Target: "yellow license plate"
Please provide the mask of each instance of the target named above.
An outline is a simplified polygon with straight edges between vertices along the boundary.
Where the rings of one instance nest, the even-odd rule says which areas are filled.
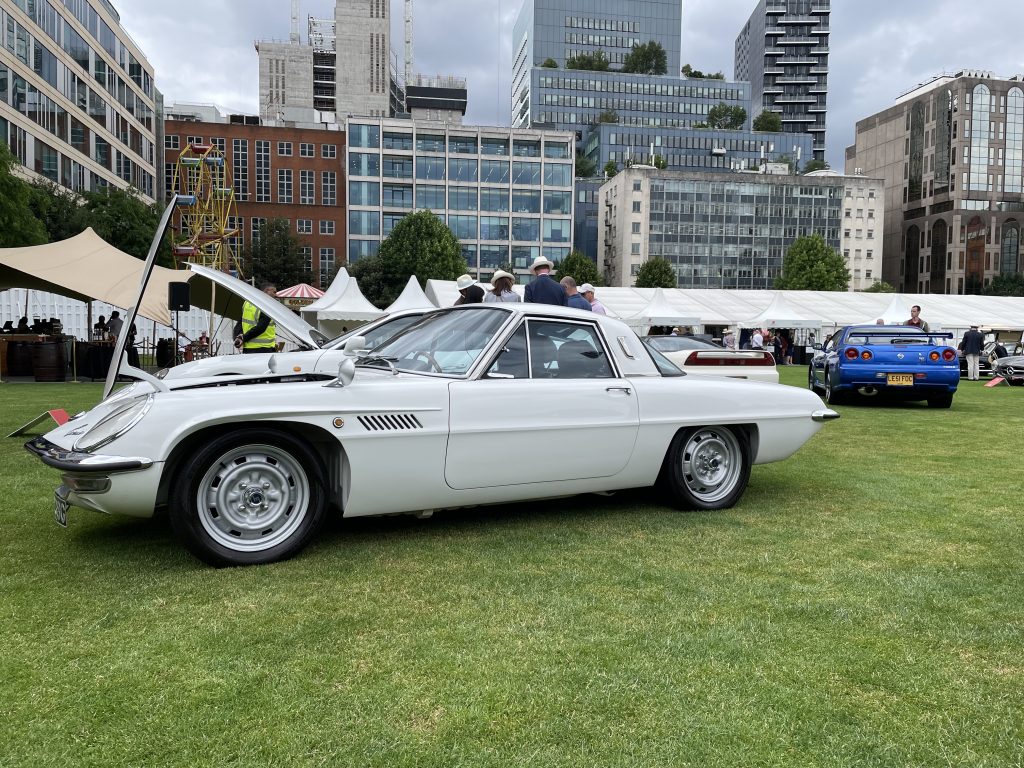
[[[914,378],[912,374],[887,374],[887,385],[892,386],[913,386],[914,382]]]

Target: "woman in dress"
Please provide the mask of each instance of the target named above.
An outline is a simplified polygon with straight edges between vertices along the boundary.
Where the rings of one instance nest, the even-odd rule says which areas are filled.
[[[517,302],[521,301],[520,296],[513,291],[515,280],[513,275],[503,270],[498,269],[491,278],[492,289],[485,294],[484,303],[503,302]]]

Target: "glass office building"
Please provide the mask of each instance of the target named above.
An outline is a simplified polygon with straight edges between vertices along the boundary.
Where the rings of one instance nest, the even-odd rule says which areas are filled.
[[[728,177],[712,173],[676,172],[630,167],[609,180],[600,189],[601,223],[598,232],[598,244],[608,285],[632,285],[640,265],[649,257],[663,257],[675,266],[678,288],[770,289],[782,269],[785,251],[797,237],[819,233],[831,248],[840,250],[844,182],[834,177],[780,176],[757,174],[738,174]]]
[[[0,4],[0,28],[3,32],[3,43],[0,47],[0,139],[8,145],[18,162],[39,176],[75,191],[96,190],[107,186],[134,187],[151,202],[155,195],[156,98],[153,69],[140,50],[121,28],[119,15],[110,3],[103,0],[14,0]]]
[[[574,135],[560,131],[461,126],[399,119],[350,119],[347,130],[348,203],[348,262],[376,254],[382,240],[408,212],[428,208],[444,221],[460,241],[471,272],[482,280],[510,263],[523,277],[535,257],[543,255],[556,262],[569,254],[573,230]]]

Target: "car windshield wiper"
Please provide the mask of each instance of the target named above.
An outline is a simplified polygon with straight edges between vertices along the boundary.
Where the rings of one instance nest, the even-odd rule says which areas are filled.
[[[367,355],[358,359],[355,364],[356,366],[367,365],[373,365],[381,363],[385,363],[393,374],[397,375],[398,372],[394,364],[399,358],[380,355]]]

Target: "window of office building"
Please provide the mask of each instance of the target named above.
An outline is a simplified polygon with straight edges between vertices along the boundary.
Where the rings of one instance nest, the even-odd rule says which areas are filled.
[[[451,210],[464,211],[476,211],[478,204],[476,187],[450,187],[448,193],[448,207]]]
[[[478,161],[474,159],[456,158],[450,158],[448,168],[448,177],[450,181],[477,182]]]
[[[386,213],[382,215],[382,223],[381,234],[385,236],[389,235],[398,223],[404,218],[406,214],[390,213]]]
[[[409,133],[389,131],[384,131],[383,138],[383,148],[389,150],[396,150],[411,151],[413,147],[412,135]]]
[[[349,247],[348,260],[350,264],[354,263],[363,258],[370,257],[376,255],[379,249],[380,244],[380,240],[369,240],[349,239]]]
[[[416,178],[420,180],[445,180],[445,161],[443,157],[427,157],[417,157],[415,162],[416,168]]]
[[[446,206],[445,197],[445,187],[437,185],[416,184],[416,209],[428,209],[436,211],[444,210]]]
[[[506,160],[485,160],[481,160],[480,169],[480,181],[484,183],[501,184],[508,184],[510,176],[510,163]]]
[[[477,216],[473,215],[462,215],[450,214],[448,217],[448,226],[458,239],[463,240],[477,240]]]
[[[300,204],[307,205],[315,204],[315,195],[314,172],[311,170],[300,170]]]
[[[544,165],[544,184],[548,186],[565,187],[572,186],[572,168],[571,164],[546,162]]]
[[[541,209],[541,195],[539,190],[514,190],[512,193],[512,211],[516,213],[540,213]]]
[[[513,217],[511,232],[513,241],[528,242],[535,242],[540,240],[540,219],[524,217]]]
[[[512,181],[513,185],[526,186],[539,186],[541,179],[541,167],[540,163],[523,162],[513,162],[512,175]]]
[[[335,235],[335,220],[320,220],[319,225],[319,235]]]
[[[296,233],[302,235],[311,235],[313,232],[313,223],[311,219],[296,219]]]
[[[367,176],[380,177],[380,156],[376,154],[354,153],[349,153],[349,176]]]
[[[365,148],[380,148],[380,130],[379,126],[371,125],[362,125],[350,123],[348,127],[348,144],[350,147]]]
[[[396,208],[411,209],[413,205],[413,188],[411,185],[391,184],[385,183],[383,186],[382,203],[385,208]]]
[[[552,191],[546,190],[544,193],[544,214],[569,214],[571,210],[571,192],[565,191]]]
[[[508,139],[487,138],[483,138],[481,142],[481,154],[485,155],[508,156],[509,152],[509,144]]]
[[[450,153],[461,154],[477,154],[478,150],[477,136],[466,136],[450,135],[448,145]]]
[[[315,145],[312,143],[301,142],[299,156],[311,158],[315,156]]]
[[[537,140],[514,139],[513,144],[513,155],[519,157],[541,157],[541,142]]]
[[[567,242],[571,241],[570,223],[568,219],[557,219],[545,218],[543,224],[543,240],[546,242]]]
[[[321,204],[327,206],[332,206],[337,204],[337,173],[333,171],[323,171],[321,174]]]
[[[413,176],[413,158],[408,156],[384,155],[382,163],[382,176],[386,178],[411,179]]]
[[[566,159],[570,158],[570,151],[568,142],[561,142],[547,141],[544,145],[544,157],[554,159]]]
[[[425,134],[420,133],[416,137],[416,148],[418,152],[436,152],[443,153],[445,150],[445,139],[444,135]]]
[[[479,249],[480,265],[480,270],[491,270],[500,268],[509,261],[509,249],[507,245],[482,244]]]
[[[277,183],[278,187],[277,196],[277,202],[281,204],[289,204],[293,202],[293,178],[291,169],[278,169],[277,174]]]
[[[292,156],[292,142],[278,141],[277,144],[277,154],[280,156]]]
[[[480,189],[480,210],[492,212],[506,212],[510,210],[509,192],[507,188],[497,189],[484,187]]]
[[[337,146],[334,144],[321,144],[321,157],[324,159],[335,159],[337,156]]]
[[[349,181],[349,205],[378,206],[380,203],[380,187],[377,182]]]
[[[264,140],[255,140],[256,202],[271,202],[271,175],[270,152],[270,141]]]
[[[240,202],[248,201],[249,196],[248,183],[248,141],[244,139],[232,139],[232,146],[233,159],[232,166],[233,180],[236,198]]]
[[[509,240],[509,221],[508,217],[502,216],[480,216],[480,240]]]
[[[349,212],[349,235],[380,235],[380,215],[378,211],[364,211],[354,210]]]

